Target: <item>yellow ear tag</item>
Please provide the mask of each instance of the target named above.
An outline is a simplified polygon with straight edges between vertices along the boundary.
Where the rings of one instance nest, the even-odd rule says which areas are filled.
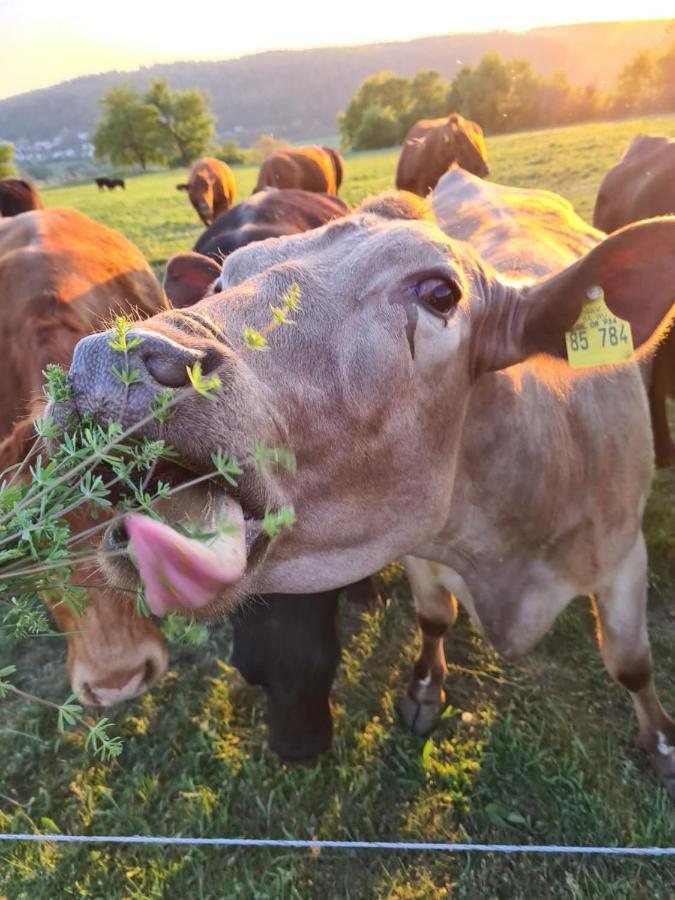
[[[632,359],[634,350],[630,323],[615,316],[606,305],[602,288],[595,286],[587,291],[588,302],[583,308],[578,319],[570,332],[565,334],[568,361],[571,368],[581,368],[620,363]]]

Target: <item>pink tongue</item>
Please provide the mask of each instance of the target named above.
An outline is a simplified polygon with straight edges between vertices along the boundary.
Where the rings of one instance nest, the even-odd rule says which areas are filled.
[[[134,560],[144,586],[146,599],[153,614],[163,616],[172,609],[188,610],[203,607],[215,598],[223,588],[241,578],[246,568],[246,557],[243,516],[237,504],[238,520],[232,523],[233,533],[222,534],[208,543],[183,536],[170,527],[146,516],[132,513],[126,517],[125,523]]]

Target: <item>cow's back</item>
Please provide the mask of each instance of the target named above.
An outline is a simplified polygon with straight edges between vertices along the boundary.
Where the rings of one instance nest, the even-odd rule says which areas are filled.
[[[455,567],[482,608],[481,617],[488,631],[500,632],[501,620],[531,590],[543,590],[546,579],[559,579],[559,587],[574,594],[592,591],[631,539],[649,488],[652,465],[652,443],[645,389],[637,364],[594,372],[561,370],[562,363],[536,357],[501,372],[483,374],[472,387],[457,471],[447,538],[457,553]],[[580,219],[565,200],[549,192],[521,190],[490,184],[457,169],[443,177],[431,199],[441,227],[451,236],[469,242],[502,276],[523,283],[557,272],[594,247],[603,236]]]
[[[49,362],[68,366],[78,339],[107,326],[116,315],[145,318],[168,307],[162,290],[140,251],[120,235],[73,210],[50,209],[26,213],[0,223],[0,357],[3,362],[3,391],[0,400],[0,434],[6,434],[18,418],[28,413],[31,401],[38,399],[42,371]]]
[[[640,135],[631,144],[621,161],[608,172],[600,187],[593,214],[594,225],[606,232],[611,232],[630,223],[655,216],[675,214],[675,142],[662,137]]]
[[[252,242],[278,236],[296,234],[319,227],[334,219],[347,214],[349,210],[347,204],[336,196],[327,194],[294,189],[281,190],[269,187],[255,193],[219,217],[202,233],[193,247],[193,251],[209,256],[217,261],[235,250]]]
[[[284,189],[292,188],[322,193],[336,194],[337,190],[335,164],[332,157],[324,148],[314,145],[280,151],[269,156],[263,163],[261,167],[256,188],[273,187]]]

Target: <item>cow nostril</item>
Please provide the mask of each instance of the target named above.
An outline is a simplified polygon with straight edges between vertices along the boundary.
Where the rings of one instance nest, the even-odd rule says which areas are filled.
[[[149,658],[145,664],[144,675],[144,679],[143,683],[144,687],[149,687],[157,681],[160,675],[160,669],[153,659]]]
[[[121,521],[110,533],[110,537],[113,544],[117,547],[121,548],[127,545],[129,541],[129,535],[125,523]]]
[[[88,682],[84,682],[78,692],[80,700],[86,705],[96,706],[100,705],[99,701]]]
[[[174,388],[183,387],[189,384],[188,370],[199,359],[199,355],[179,350],[176,352],[167,352],[149,353],[143,356],[146,369],[155,381],[161,385]]]
[[[148,338],[144,336],[143,341],[139,348],[141,360],[150,376],[160,385],[173,388],[186,387],[190,382],[188,371],[196,362],[200,362],[202,374],[206,375],[216,369],[222,360],[222,354],[217,348],[211,347],[200,349],[184,347],[170,339],[157,337]]]

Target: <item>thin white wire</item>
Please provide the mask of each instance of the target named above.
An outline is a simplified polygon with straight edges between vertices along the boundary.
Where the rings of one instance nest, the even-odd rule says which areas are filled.
[[[102,844],[106,843],[119,844],[248,847],[359,850],[466,852],[516,854],[530,853],[541,854],[579,854],[621,856],[662,857],[675,856],[675,847],[615,847],[560,845],[456,843],[432,842],[275,839],[170,837],[134,835],[125,836],[101,835],[36,834],[18,834],[0,833],[0,841]]]

